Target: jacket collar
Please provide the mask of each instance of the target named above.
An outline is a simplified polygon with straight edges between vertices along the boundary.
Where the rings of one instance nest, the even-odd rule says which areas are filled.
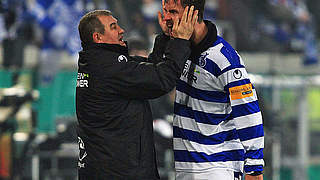
[[[190,58],[193,62],[193,60],[198,61],[199,56],[200,58],[201,53],[205,51],[213,45],[217,40],[217,29],[215,25],[211,21],[205,20],[204,21],[208,29],[208,31],[206,35],[202,41],[198,44],[197,45],[193,44],[192,45],[192,52],[190,56]]]
[[[81,44],[84,51],[94,49],[103,49],[114,52],[121,54],[128,55],[128,44],[129,43],[125,42],[127,45],[126,47],[122,46],[118,44],[114,44],[100,43],[88,43],[90,44],[84,43],[82,42]]]

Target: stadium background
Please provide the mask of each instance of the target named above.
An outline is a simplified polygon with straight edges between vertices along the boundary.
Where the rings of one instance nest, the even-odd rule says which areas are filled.
[[[77,31],[77,24],[84,13],[94,9],[110,9],[126,32],[131,54],[145,56],[150,52],[155,35],[161,32],[157,22],[156,12],[161,9],[161,0],[0,0],[0,150],[0,180],[22,179],[27,180],[67,180],[76,179],[78,151],[75,129],[75,94],[77,63],[77,52],[81,49]],[[217,23],[220,35],[233,45],[242,57],[259,94],[260,106],[263,112],[265,132],[265,158],[266,164],[264,178],[268,180],[313,180],[320,179],[320,94],[319,41],[320,1],[309,0],[206,0],[205,18]],[[171,144],[172,102],[174,95],[171,93],[152,101],[156,146],[158,152],[159,170],[162,179],[174,179]]]

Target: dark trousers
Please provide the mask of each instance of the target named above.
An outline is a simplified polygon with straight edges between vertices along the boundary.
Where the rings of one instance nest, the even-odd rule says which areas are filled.
[[[78,180],[131,180],[131,177],[130,179],[122,177],[112,175],[108,174],[107,174],[101,170],[101,168],[90,166],[89,166],[86,164],[84,168],[79,168],[78,171]]]

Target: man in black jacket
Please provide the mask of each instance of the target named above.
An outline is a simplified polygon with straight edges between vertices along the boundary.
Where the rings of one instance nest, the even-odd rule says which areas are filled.
[[[80,180],[129,179],[159,179],[155,156],[153,133],[152,116],[148,100],[163,95],[173,89],[186,61],[190,54],[190,39],[197,16],[197,11],[193,12],[193,8],[186,7],[183,18],[174,20],[174,26],[171,32],[172,39],[164,46],[167,36],[161,35],[156,38],[154,49],[148,58],[128,56],[128,49],[123,37],[124,30],[120,27],[110,11],[102,10],[93,11],[87,14],[80,20],[79,31],[83,49],[79,54],[76,96],[76,106],[78,122],[78,141],[80,150],[78,166]]]

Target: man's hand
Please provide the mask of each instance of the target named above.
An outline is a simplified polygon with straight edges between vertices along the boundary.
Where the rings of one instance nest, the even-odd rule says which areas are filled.
[[[245,180],[263,180],[263,174],[256,176],[252,176],[247,174],[246,176],[245,174]]]
[[[183,15],[180,22],[178,17],[176,17],[173,19],[174,23],[172,30],[172,31],[170,34],[171,37],[184,39],[189,40],[191,37],[193,33],[195,24],[198,18],[198,11],[197,9],[194,13],[194,6],[191,6],[190,10],[189,10],[189,6],[187,6],[184,11]],[[189,13],[187,12],[189,11]]]
[[[158,11],[158,21],[160,26],[162,30],[165,34],[165,35],[170,36],[169,28],[167,27],[166,23],[167,22],[163,20],[163,17],[160,11]],[[163,0],[162,1],[162,12],[164,12],[164,5],[165,1]]]

